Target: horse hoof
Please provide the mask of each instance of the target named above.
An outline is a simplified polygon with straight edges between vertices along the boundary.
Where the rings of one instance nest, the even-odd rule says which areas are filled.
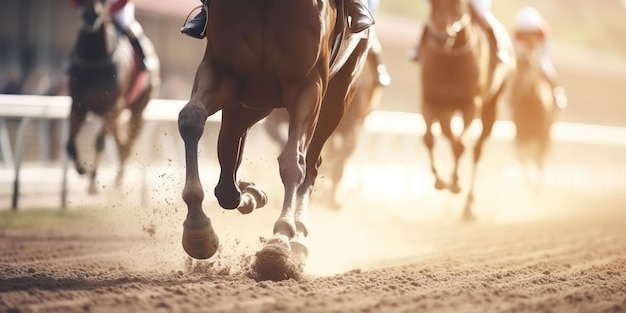
[[[96,186],[94,185],[96,184],[90,184],[90,186],[88,188],[88,193],[89,195],[94,196],[98,194],[98,190]]]
[[[248,183],[243,189],[242,187],[242,192],[245,193],[249,194],[255,200],[256,204],[256,208],[261,208],[265,206],[267,204],[268,200],[266,193],[252,183]]]
[[[241,193],[235,188],[228,191],[224,190],[220,190],[217,186],[214,193],[217,199],[220,206],[225,209],[230,210],[236,209],[240,206],[241,202]]]
[[[476,218],[472,212],[471,206],[471,202],[473,201],[468,201],[465,206],[463,212],[462,216],[461,218],[462,222],[473,222],[477,219]]]
[[[434,185],[434,188],[437,190],[442,190],[446,188],[446,183],[439,179],[437,179]]]
[[[461,221],[466,223],[470,223],[476,221],[476,218],[472,212],[468,210],[465,210],[463,213],[462,218],[461,216]]]
[[[308,258],[308,249],[306,245],[303,241],[295,239],[291,239],[289,243],[290,244],[291,252],[291,256],[294,262],[299,265],[299,266],[304,267]]]
[[[455,185],[450,186],[449,190],[454,194],[459,194],[461,191],[461,189],[459,185],[457,184],[453,184]]]
[[[186,253],[193,258],[198,259],[207,259],[213,256],[216,252],[219,246],[219,239],[212,227],[209,219],[207,217],[206,221],[200,222],[202,225],[196,228],[193,228],[185,226],[183,232],[182,244]]]
[[[270,239],[262,249],[256,253],[256,259],[252,267],[254,274],[254,278],[258,281],[267,280],[278,281],[290,279],[294,279],[298,280],[302,277],[303,267],[294,261],[291,256],[291,248],[289,242],[285,239],[279,236],[275,236]]]

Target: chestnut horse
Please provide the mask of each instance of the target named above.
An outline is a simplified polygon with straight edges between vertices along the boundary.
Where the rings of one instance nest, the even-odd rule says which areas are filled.
[[[367,58],[367,62],[359,79],[357,89],[353,99],[344,117],[325,145],[322,154],[322,161],[319,172],[325,173],[324,176],[329,178],[328,185],[322,188],[325,192],[323,198],[325,204],[331,209],[338,210],[342,205],[337,193],[339,185],[344,175],[345,168],[348,160],[357,147],[365,119],[371,111],[375,109],[379,104],[384,86],[380,84],[378,79],[377,64],[374,54],[370,53]],[[281,125],[289,122],[289,116],[285,110],[276,110],[266,118],[264,126],[267,133],[282,148],[286,142],[285,135],[281,133]]]
[[[278,158],[280,176],[284,187],[284,196],[280,215],[274,224],[273,235],[257,253],[254,267],[259,279],[284,279],[301,275],[308,255],[306,240],[308,233],[307,211],[320,160],[320,153],[325,142],[340,122],[353,96],[358,76],[363,67],[370,44],[369,29],[357,34],[349,34],[343,8],[336,5],[335,0],[212,0],[209,12],[206,51],[197,71],[190,99],[179,115],[179,130],[185,146],[186,164],[186,180],[182,195],[189,211],[184,223],[182,244],[187,254],[196,259],[210,258],[217,250],[219,241],[209,218],[203,211],[204,191],[199,177],[198,158],[198,142],[202,135],[207,117],[221,110],[222,121],[217,144],[218,159],[221,169],[214,193],[220,206],[227,210],[237,209],[242,213],[248,213],[266,204],[267,199],[263,191],[254,184],[240,181],[236,173],[241,162],[247,130],[275,108],[286,108],[289,115],[289,132],[287,142]],[[336,41],[343,43],[339,49],[334,49]]]
[[[546,156],[551,143],[551,129],[562,108],[558,105],[553,93],[553,89],[544,72],[538,56],[542,48],[540,44],[531,40],[524,41],[518,40],[516,44],[517,65],[518,69],[511,90],[511,99],[512,117],[516,130],[515,143],[519,160],[524,165],[534,166],[538,172],[542,172]]]
[[[78,174],[86,174],[85,164],[80,160],[76,143],[76,137],[89,112],[102,118],[103,125],[96,137],[94,162],[90,177],[89,193],[97,192],[95,182],[100,154],[104,148],[106,134],[114,135],[119,157],[120,167],[116,177],[116,183],[120,183],[123,175],[125,162],[129,155],[132,145],[139,134],[143,124],[142,113],[151,98],[156,92],[160,82],[159,73],[159,62],[152,45],[146,36],[141,36],[148,70],[140,72],[136,69],[138,60],[127,37],[118,31],[111,20],[108,7],[110,2],[105,0],[79,0],[82,9],[82,25],[70,58],[69,75],[69,93],[72,99],[71,110],[69,117],[69,134],[66,149],[69,156],[74,162]],[[130,119],[128,132],[123,141],[118,131],[120,114],[126,109],[130,111]]]
[[[480,119],[483,126],[474,146],[472,175],[466,203],[463,213],[463,219],[473,219],[471,207],[474,197],[474,188],[477,166],[480,159],[484,142],[490,136],[496,117],[497,105],[515,70],[515,64],[503,64],[495,55],[483,30],[473,21],[468,0],[431,0],[431,13],[427,25],[429,35],[421,49],[423,94],[422,111],[426,126],[424,141],[428,149],[432,172],[435,177],[435,189],[447,189],[453,193],[461,192],[458,173],[459,161],[465,149],[465,140],[470,124],[476,119]],[[447,182],[441,177],[437,170],[433,153],[434,141],[432,127],[437,121],[440,126],[442,134],[451,142],[454,161],[451,180]],[[513,49],[507,30],[496,28],[502,45],[506,47],[512,57]],[[460,113],[463,123],[461,134],[454,134],[450,123],[456,113]]]

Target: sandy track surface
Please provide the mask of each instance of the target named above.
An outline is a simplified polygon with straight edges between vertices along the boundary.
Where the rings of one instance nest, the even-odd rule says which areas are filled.
[[[427,223],[416,221],[398,214],[375,214],[382,207],[361,205],[336,213],[322,211],[312,215],[312,224],[317,226],[311,240],[311,258],[307,276],[300,281],[257,282],[247,276],[252,255],[258,247],[258,235],[267,233],[274,212],[258,213],[258,226],[240,216],[225,214],[216,216],[223,243],[216,260],[199,262],[186,259],[180,248],[176,224],[108,208],[107,218],[97,214],[99,222],[83,227],[3,231],[0,240],[0,312],[131,312],[154,311],[201,312],[558,312],[625,312],[626,305],[626,215],[616,202],[588,196],[587,202],[576,201],[568,209],[586,211],[586,216],[539,218],[531,222],[478,223],[462,226],[447,219],[436,219]],[[590,203],[598,204],[596,208],[588,210]],[[365,214],[357,214],[356,210],[365,210]]]

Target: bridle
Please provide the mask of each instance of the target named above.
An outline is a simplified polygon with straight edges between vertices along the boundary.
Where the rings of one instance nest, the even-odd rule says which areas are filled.
[[[105,20],[107,17],[107,13],[105,12],[107,9],[103,3],[103,2],[96,0],[92,7],[85,8],[82,14],[82,18],[83,24],[82,29],[87,32],[93,33],[98,31],[102,27],[104,27]],[[96,17],[94,21],[90,23],[86,21],[86,14],[91,13],[86,10],[92,10]]]
[[[458,36],[465,28],[470,27],[472,22],[470,14],[468,12],[464,12],[460,17],[453,22],[447,25],[443,31],[437,28],[432,18],[429,19],[426,26],[429,30],[429,34],[435,38],[440,42],[443,42],[443,46],[438,47],[445,53],[457,55],[469,52],[476,39],[476,35],[471,34],[463,46],[459,47],[454,47],[455,43],[457,42]]]
[[[106,11],[108,9],[101,0],[94,0],[94,3],[84,8],[81,16],[83,24],[81,30],[86,33],[94,34],[102,29],[102,28],[107,27],[106,22],[108,15]],[[83,68],[96,68],[113,65],[113,54],[111,53],[105,57],[100,59],[84,58],[79,55],[74,51],[70,56],[73,66],[77,66]],[[87,20],[90,16],[86,15],[92,13],[95,17],[92,23]],[[105,40],[110,40],[107,35]]]

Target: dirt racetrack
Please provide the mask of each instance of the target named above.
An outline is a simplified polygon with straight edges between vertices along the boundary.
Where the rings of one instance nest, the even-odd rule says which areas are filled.
[[[16,214],[0,212],[0,312],[493,312],[626,312],[626,147],[563,143],[555,145],[539,194],[525,185],[515,164],[510,143],[490,141],[486,150],[477,188],[476,213],[478,221],[467,224],[457,222],[462,199],[433,191],[423,149],[416,151],[406,148],[391,155],[380,155],[384,149],[377,146],[370,150],[362,145],[360,154],[351,165],[342,191],[347,205],[339,212],[329,211],[317,204],[311,209],[310,257],[305,278],[299,281],[258,282],[248,276],[250,264],[263,236],[270,236],[271,226],[278,213],[280,194],[277,186],[269,186],[270,202],[268,207],[246,216],[217,208],[211,196],[215,168],[209,168],[203,176],[206,193],[205,208],[217,229],[222,245],[214,260],[190,261],[181,249],[180,239],[186,207],[180,198],[182,166],[169,164],[151,170],[148,205],[135,197],[142,192],[139,184],[128,184],[121,194],[106,187],[99,197],[87,199],[80,191],[71,194],[69,211],[63,213],[33,212],[33,221],[15,227]],[[579,102],[565,115],[571,120],[623,125],[625,115],[616,105],[598,113]],[[398,90],[407,84],[399,70],[416,71],[397,58],[406,51],[401,47],[391,51],[396,97],[386,97],[392,102],[414,97],[414,88],[401,95]],[[275,158],[246,159],[243,166],[258,167],[266,174],[268,165],[275,166]],[[613,100],[623,96],[622,89],[606,88],[600,96]],[[47,206],[51,197],[32,197],[23,200],[24,204]],[[587,85],[571,76],[569,88],[582,95]],[[616,84],[623,84],[624,73],[596,76]],[[54,215],[54,222],[42,222],[40,216]],[[367,142],[385,143],[393,147],[388,141],[371,139]],[[35,175],[50,176],[45,172],[37,169]],[[278,182],[274,173],[265,178]],[[111,181],[105,172],[101,181]]]

